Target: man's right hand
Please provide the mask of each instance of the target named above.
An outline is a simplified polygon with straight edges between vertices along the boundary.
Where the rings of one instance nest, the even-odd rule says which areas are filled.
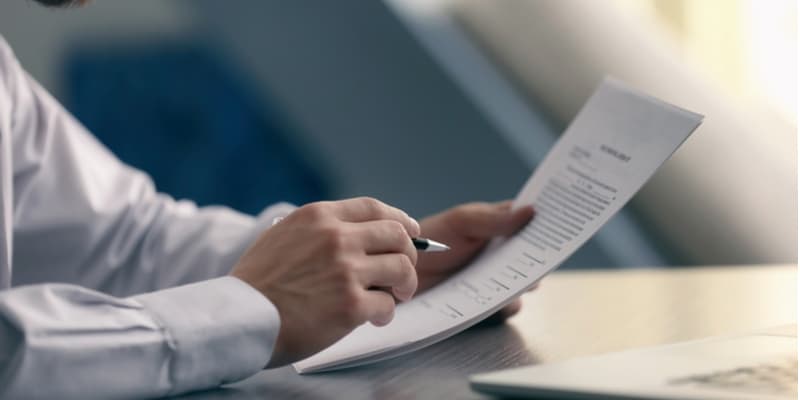
[[[417,252],[409,238],[420,234],[419,224],[402,211],[370,198],[358,198],[341,201],[311,203],[296,210],[262,234],[245,253],[230,274],[244,281],[266,296],[277,308],[282,321],[276,345],[268,367],[276,367],[305,358],[327,347],[367,320],[378,326],[390,323],[394,315],[395,299],[402,301],[410,299],[417,287],[416,263]]]

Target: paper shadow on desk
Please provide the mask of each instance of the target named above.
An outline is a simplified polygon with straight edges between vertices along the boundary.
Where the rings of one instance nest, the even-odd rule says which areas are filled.
[[[429,347],[393,359],[354,368],[310,375],[299,376],[291,366],[262,372],[247,380],[229,387],[183,396],[179,399],[204,400],[229,399],[301,398],[312,400],[350,398],[414,398],[419,393],[430,393],[432,398],[461,398],[473,396],[466,379],[470,374],[538,363],[538,358],[529,351],[524,340],[515,327],[508,324],[491,326],[475,327]]]

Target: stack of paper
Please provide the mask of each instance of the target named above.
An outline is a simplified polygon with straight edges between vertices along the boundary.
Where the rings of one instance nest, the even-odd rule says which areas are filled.
[[[437,286],[398,306],[394,320],[384,328],[364,324],[330,347],[315,355],[294,364],[297,371],[303,373],[340,369],[382,360],[422,348],[462,331],[498,311],[559,265],[583,244],[629,200],[702,121],[703,117],[634,91],[615,81],[608,79],[601,84],[515,199],[515,206],[532,204],[537,212],[535,218],[515,236],[493,244],[468,266]]]

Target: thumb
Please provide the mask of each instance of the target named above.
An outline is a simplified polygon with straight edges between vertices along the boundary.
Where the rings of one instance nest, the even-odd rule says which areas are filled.
[[[533,209],[529,206],[523,207],[513,210],[511,200],[494,203],[470,203],[457,208],[452,217],[452,222],[459,232],[462,232],[475,239],[485,240],[497,236],[507,236],[514,233],[528,222],[533,215]]]
[[[502,218],[499,218],[499,222],[497,225],[496,235],[507,236],[511,236],[521,229],[533,218],[535,213],[532,206],[528,205],[519,207],[515,209],[511,210],[511,203],[507,202],[505,214]]]

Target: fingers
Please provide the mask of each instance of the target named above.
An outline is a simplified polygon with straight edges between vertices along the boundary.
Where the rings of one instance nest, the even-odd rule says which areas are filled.
[[[381,254],[383,255],[367,256],[362,268],[358,272],[359,278],[364,287],[374,287],[389,288],[389,291],[397,298],[402,301],[406,301],[410,299],[416,291],[417,285],[417,275],[413,265],[407,256],[400,254]]]
[[[395,221],[383,220],[356,224],[357,234],[368,257],[360,264],[365,266],[359,273],[366,288],[374,286],[389,288],[390,293],[402,301],[410,300],[417,288],[417,277],[415,267],[418,255],[404,227]]]
[[[521,228],[532,218],[534,213],[531,206],[525,206],[512,210],[510,200],[496,203],[470,203],[460,206],[453,210],[451,222],[457,230],[472,238],[479,239],[487,239],[496,236],[507,236],[511,235]]]
[[[522,306],[522,302],[520,298],[517,298],[498,312],[505,318],[507,319],[517,314],[521,310]]]
[[[375,290],[369,290],[364,293],[364,301],[361,302],[363,308],[362,312],[365,320],[369,321],[376,326],[385,326],[394,318],[395,300],[391,295],[383,291]]]
[[[403,226],[396,221],[390,220],[381,220],[355,224],[353,227],[367,255],[368,254],[399,253],[405,254],[411,260],[413,265],[416,265],[417,257],[417,251],[414,246],[409,235]]]
[[[513,210],[510,210],[508,219],[502,225],[499,230],[499,234],[505,236],[511,236],[521,229],[534,217],[535,213],[532,206],[528,205],[529,206],[523,206]]]
[[[359,197],[330,203],[333,213],[342,220],[348,222],[364,222],[378,220],[393,220],[402,224],[406,230],[409,236],[420,236],[420,228],[418,222],[409,216],[403,211],[372,198],[366,197]]]

